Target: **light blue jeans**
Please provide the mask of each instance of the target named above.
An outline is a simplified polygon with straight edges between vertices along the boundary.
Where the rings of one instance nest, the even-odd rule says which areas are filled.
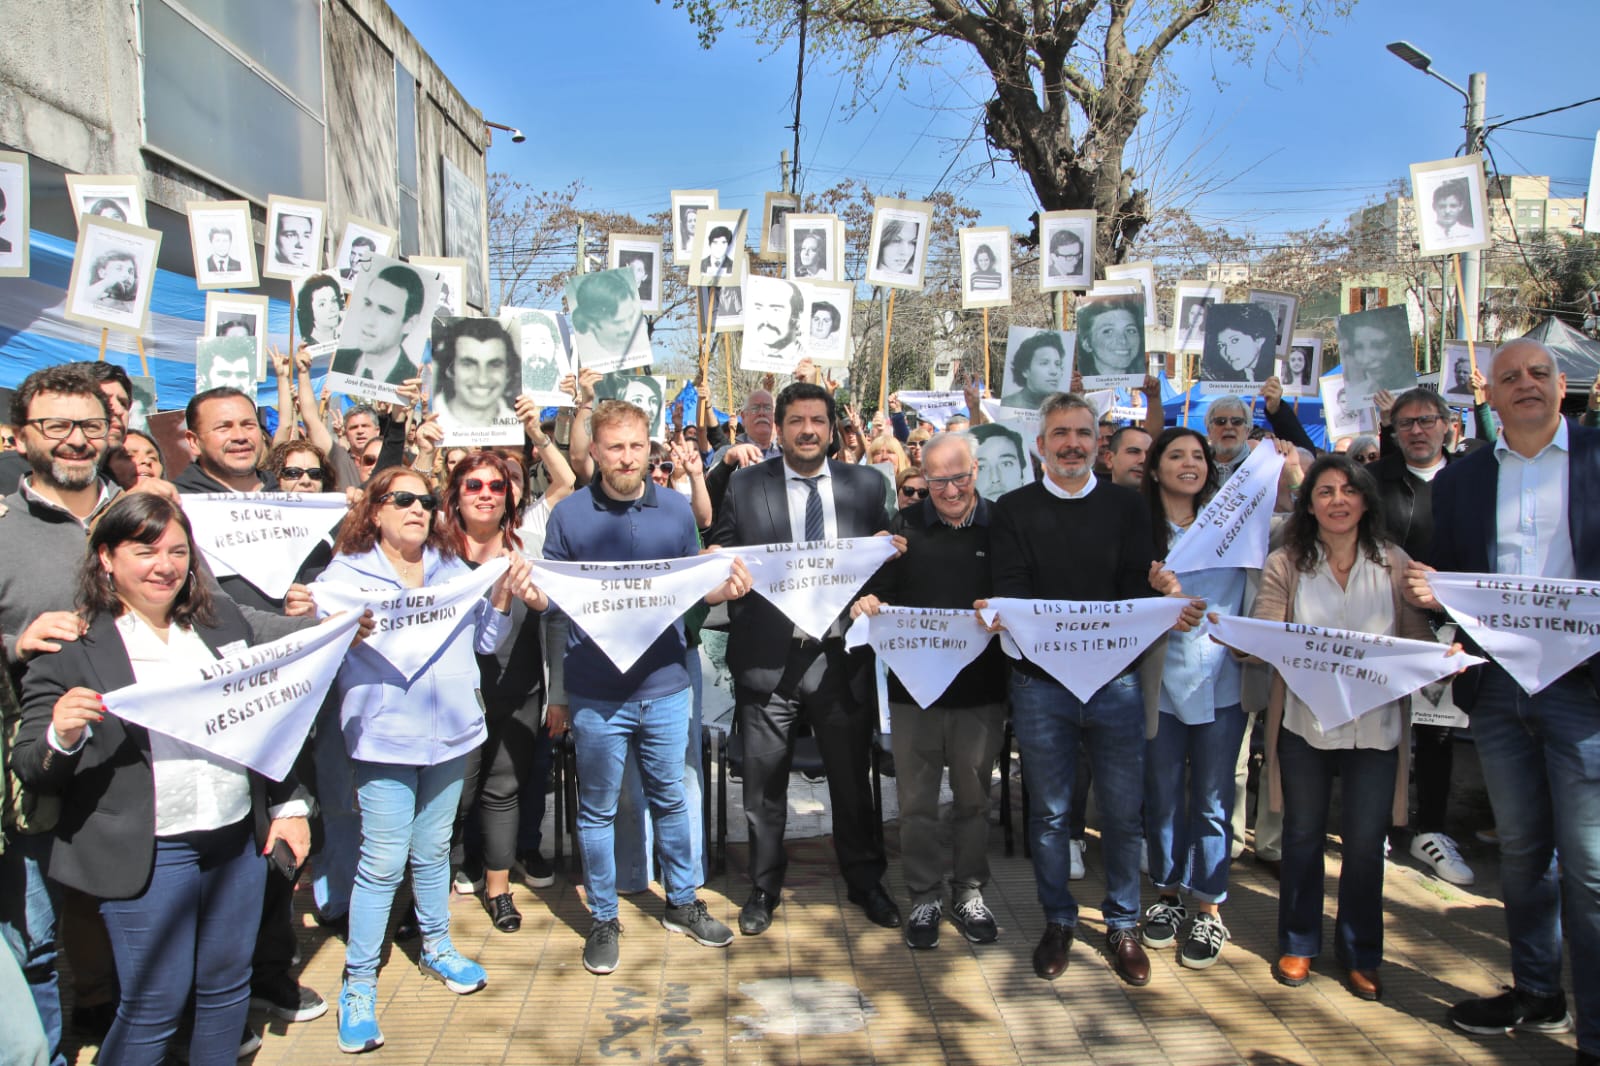
[[[1239,704],[1214,709],[1213,722],[1187,725],[1172,714],[1160,713],[1157,735],[1147,742],[1145,765],[1144,822],[1151,881],[1158,890],[1171,891],[1180,887],[1197,901],[1221,904],[1227,897],[1236,765],[1247,719]]]
[[[636,755],[629,749],[615,821],[616,889],[620,894],[644,891],[651,880],[654,837]],[[693,700],[685,756],[683,786],[689,817],[692,863],[697,871],[697,885],[703,885],[710,879],[709,856],[704,847],[702,740],[702,671],[698,648],[688,648],[686,658]]]
[[[577,827],[582,850],[589,907],[597,922],[616,918],[618,909],[615,824],[628,756],[632,753],[637,759],[643,791],[650,810],[668,903],[677,906],[693,901],[699,881],[693,859],[689,810],[684,791],[684,755],[691,712],[691,690],[687,688],[660,698],[621,702],[595,700],[572,692],[569,696],[579,782]]]
[[[4,853],[0,855],[0,937],[6,942],[0,946],[0,1063],[44,1064],[52,1061],[65,1063],[59,1051],[62,1024],[55,959],[56,951],[54,910],[39,860],[48,851],[50,835],[31,836],[8,834]]]
[[[345,968],[349,982],[374,984],[395,892],[410,862],[414,902],[425,951],[432,951],[449,939],[450,836],[463,784],[467,759],[464,755],[433,766],[423,767],[353,761],[361,824],[361,841],[349,911],[349,933]]]

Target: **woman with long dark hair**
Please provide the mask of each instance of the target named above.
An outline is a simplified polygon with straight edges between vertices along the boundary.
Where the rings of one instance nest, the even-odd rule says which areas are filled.
[[[194,1003],[188,1060],[198,1065],[233,1062],[249,1010],[251,958],[261,917],[266,871],[263,853],[284,841],[299,864],[309,849],[306,803],[296,798],[297,781],[270,782],[239,764],[105,713],[100,694],[220,658],[227,646],[254,643],[252,630],[231,600],[211,598],[203,564],[181,507],[156,493],[127,493],[109,506],[94,527],[79,575],[78,608],[87,628],[81,637],[31,661],[24,680],[24,710],[13,756],[15,770],[30,790],[60,798],[61,813],[47,866],[52,880],[99,898],[121,988],[116,1018],[100,1050],[101,1061],[122,1064],[162,1064],[189,1001]],[[215,708],[173,708],[172,713],[204,717]]]
[[[1267,775],[1274,807],[1284,811],[1279,903],[1279,958],[1273,970],[1279,982],[1296,987],[1308,980],[1310,961],[1321,951],[1325,838],[1333,777],[1340,777],[1342,861],[1336,922],[1336,952],[1351,992],[1362,999],[1378,999],[1382,991],[1377,969],[1382,962],[1384,846],[1390,824],[1404,825],[1407,817],[1409,700],[1395,700],[1327,731],[1302,699],[1273,677],[1267,721]],[[1401,599],[1401,577],[1409,557],[1384,535],[1380,494],[1372,475],[1344,455],[1324,454],[1311,465],[1284,531],[1284,546],[1267,557],[1252,617],[1422,640],[1434,639],[1424,615]]]

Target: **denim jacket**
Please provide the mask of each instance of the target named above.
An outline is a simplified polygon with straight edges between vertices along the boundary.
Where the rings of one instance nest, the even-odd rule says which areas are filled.
[[[486,595],[477,605],[470,621],[465,621],[419,676],[409,682],[378,652],[364,643],[351,648],[334,683],[340,703],[341,727],[350,758],[369,762],[431,766],[465,754],[481,744],[487,733],[476,653],[493,654],[510,632],[510,615],[496,611]],[[337,555],[318,579],[369,589],[401,589],[405,587],[388,559],[376,548],[360,555]],[[424,585],[437,585],[471,572],[458,558],[446,559],[430,548],[424,555]]]

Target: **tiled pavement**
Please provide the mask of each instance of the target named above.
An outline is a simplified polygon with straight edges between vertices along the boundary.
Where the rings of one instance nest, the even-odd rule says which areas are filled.
[[[516,892],[526,922],[517,935],[497,934],[474,899],[453,897],[453,934],[458,946],[488,967],[490,986],[471,997],[455,997],[415,969],[415,944],[391,946],[380,979],[380,1019],[388,1045],[367,1058],[378,1063],[815,1063],[1129,1063],[1570,1063],[1572,1037],[1471,1038],[1442,1025],[1445,1006],[1462,995],[1492,993],[1505,977],[1507,955],[1492,848],[1475,845],[1467,854],[1481,874],[1475,890],[1455,889],[1423,874],[1407,858],[1388,865],[1385,997],[1379,1004],[1358,1001],[1343,989],[1327,956],[1303,989],[1281,988],[1268,975],[1275,949],[1276,885],[1248,856],[1234,864],[1233,893],[1223,911],[1234,938],[1217,965],[1201,973],[1182,969],[1171,950],[1153,958],[1154,980],[1142,990],[1122,985],[1103,954],[1098,849],[1091,841],[1089,876],[1072,887],[1086,909],[1068,972],[1054,984],[1033,977],[1028,959],[1042,927],[1028,861],[1004,855],[997,829],[990,846],[994,880],[986,895],[1003,929],[997,945],[970,947],[948,923],[937,951],[910,953],[896,933],[872,926],[845,898],[827,837],[794,842],[789,882],[772,928],[760,938],[739,937],[728,950],[706,949],[660,928],[660,890],[623,900],[622,966],[609,978],[587,975],[579,959],[588,917],[567,871],[551,889]],[[348,1062],[337,1050],[332,1013],[310,1024],[268,1023],[256,1064]],[[333,999],[337,991],[342,950],[302,913],[303,981]],[[742,846],[732,848],[728,869],[704,893],[715,914],[732,926],[745,893]],[[1338,865],[1335,845],[1330,847],[1329,918]],[[904,892],[891,854],[891,891]]]

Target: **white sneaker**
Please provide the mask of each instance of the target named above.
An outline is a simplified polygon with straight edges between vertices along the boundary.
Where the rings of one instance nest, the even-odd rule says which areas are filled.
[[[1414,836],[1410,846],[1412,856],[1429,865],[1440,879],[1459,886],[1472,886],[1475,882],[1475,872],[1462,860],[1456,842],[1448,835],[1441,833],[1423,833]]]
[[[452,882],[454,891],[458,894],[468,896],[475,895],[483,891],[484,883],[482,879],[475,880],[463,869],[458,869],[453,873]]]
[[[1084,856],[1085,852],[1085,841],[1073,838],[1070,842],[1070,868],[1069,879],[1074,880],[1082,880],[1086,875]]]

